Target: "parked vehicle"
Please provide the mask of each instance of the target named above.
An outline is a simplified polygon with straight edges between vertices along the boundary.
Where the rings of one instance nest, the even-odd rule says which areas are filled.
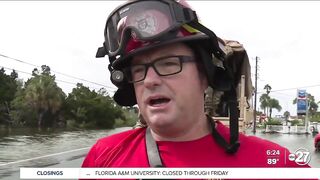
[[[314,141],[314,145],[317,151],[320,151],[320,133],[316,135]]]

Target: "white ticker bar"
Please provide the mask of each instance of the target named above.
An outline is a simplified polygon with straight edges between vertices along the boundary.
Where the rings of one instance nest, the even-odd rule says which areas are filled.
[[[20,168],[20,179],[25,179],[99,179],[173,179],[211,179],[215,178],[222,179],[235,178],[246,179],[267,178],[274,179],[272,178],[283,179],[320,179],[320,168]]]

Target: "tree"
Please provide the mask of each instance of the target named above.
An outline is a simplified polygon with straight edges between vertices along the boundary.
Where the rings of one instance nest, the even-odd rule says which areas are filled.
[[[55,76],[50,74],[50,68],[43,64],[41,73],[35,68],[32,73],[33,77],[27,80],[24,95],[25,95],[24,100],[26,105],[32,108],[36,111],[37,115],[37,124],[38,128],[46,126],[52,126],[56,124],[56,114],[60,109],[64,101],[65,95],[60,87],[58,87],[55,81]],[[43,117],[46,116],[46,118]]]
[[[266,84],[264,87],[264,88],[266,91],[266,92],[268,96],[272,88],[269,84]]]
[[[13,70],[10,75],[5,74],[5,72],[4,68],[1,68],[0,71],[0,123],[10,125],[12,122],[10,115],[11,110],[10,103],[14,98],[14,96],[17,90],[17,82],[18,74]]]
[[[269,101],[269,109],[270,107],[269,112],[269,117],[273,117],[271,116],[272,114],[272,110],[275,109],[279,111],[283,110],[282,109],[282,107],[280,105],[278,100],[276,99],[271,98]]]
[[[260,103],[260,108],[263,109],[264,113],[264,114],[268,114],[269,113],[265,111],[267,110],[269,106],[270,96],[267,94],[262,94],[259,99],[259,100],[261,104]]]
[[[31,107],[25,99],[25,89],[24,82],[21,80],[18,81],[18,86],[17,91],[15,95],[15,97],[11,102],[12,111],[11,111],[10,115],[12,119],[13,123],[12,123],[14,127],[24,127],[22,126],[36,127],[37,125],[37,113],[35,109]]]
[[[260,105],[261,109],[263,109],[265,114],[269,117],[271,117],[273,108],[274,109],[278,109],[276,110],[281,111],[282,107],[280,105],[278,100],[276,99],[271,98],[268,93],[270,93],[270,91],[271,87],[267,84],[265,87],[265,88],[267,91],[268,92],[261,95],[259,100],[261,104]]]
[[[116,119],[125,119],[124,115],[121,108],[117,105],[114,102],[105,89],[102,89],[97,92],[91,91],[88,87],[82,86],[84,84],[78,83],[76,88],[73,88],[72,92],[68,96],[66,100],[66,109],[65,114],[69,121],[74,121],[76,126],[80,127],[87,127],[91,128],[95,127],[106,128],[113,128]]]
[[[290,115],[290,112],[289,111],[285,111],[284,114],[286,124],[286,126],[289,119]]]

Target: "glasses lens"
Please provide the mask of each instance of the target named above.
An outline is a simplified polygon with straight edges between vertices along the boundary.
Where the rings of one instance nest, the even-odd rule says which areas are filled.
[[[155,67],[157,72],[161,75],[169,75],[177,73],[181,71],[182,69],[181,65],[181,61],[180,61],[179,57],[167,57],[163,59],[160,59],[154,62],[154,67]]]
[[[159,59],[153,61],[153,62],[145,64],[141,64],[133,65],[124,69],[127,78],[130,83],[138,82],[144,80],[146,76],[148,68],[150,67],[154,68],[155,72],[160,76],[167,76],[171,75],[176,74],[182,71],[182,63],[185,62],[194,62],[193,58],[189,56],[173,56],[169,57],[166,57]]]

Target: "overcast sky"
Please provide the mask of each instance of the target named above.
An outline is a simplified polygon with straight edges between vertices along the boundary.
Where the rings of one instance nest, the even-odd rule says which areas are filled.
[[[315,96],[316,102],[320,101],[319,53],[320,45],[320,25],[319,21],[320,13],[320,2],[311,1],[307,2],[288,1],[280,2],[273,1],[265,2],[257,2],[247,1],[235,2],[229,1],[225,2],[213,1],[188,1],[197,12],[202,23],[211,29],[221,38],[236,40],[243,44],[247,51],[250,59],[252,70],[252,77],[254,77],[255,57],[259,56],[258,85],[258,92],[264,92],[263,88],[265,84],[271,85],[273,91],[270,96],[279,100],[284,110],[273,114],[281,114],[288,109],[292,114],[296,114],[296,107],[291,103],[297,93],[297,88],[303,89]],[[103,44],[103,33],[107,15],[121,2],[117,1],[89,1],[75,1],[65,2],[61,1],[7,2],[0,1],[0,67],[10,68],[5,71],[10,74],[12,68],[17,70],[20,78],[27,80],[32,71],[35,66],[48,65],[56,76],[60,87],[67,93],[71,92],[77,82],[81,82],[92,89],[99,89],[104,86],[112,94],[116,89],[109,79],[109,73],[107,69],[108,58],[95,58],[96,49]],[[1,55],[11,57],[6,58]]]

